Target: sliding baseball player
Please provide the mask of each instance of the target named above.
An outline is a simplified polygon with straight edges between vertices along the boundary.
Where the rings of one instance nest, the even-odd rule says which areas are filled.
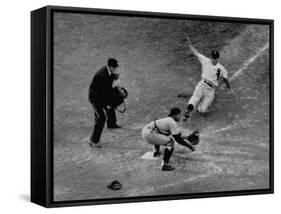
[[[208,110],[214,99],[216,89],[219,85],[219,80],[222,79],[226,85],[229,90],[234,94],[234,92],[231,88],[229,82],[227,78],[228,74],[227,70],[218,62],[220,55],[218,51],[213,50],[211,54],[211,58],[207,58],[207,57],[201,54],[193,47],[189,38],[187,36],[187,43],[192,53],[197,57],[201,64],[202,68],[202,72],[201,76],[202,80],[198,83],[194,90],[193,94],[188,103],[187,110],[185,114],[186,119],[189,118],[190,114],[194,109],[201,113],[205,113],[209,111]]]

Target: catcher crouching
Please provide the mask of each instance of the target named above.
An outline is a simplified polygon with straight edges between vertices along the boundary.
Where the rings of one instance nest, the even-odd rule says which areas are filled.
[[[183,146],[188,147],[191,151],[195,151],[195,145],[199,143],[199,132],[195,130],[192,134],[188,135],[181,134],[180,130],[179,132],[177,121],[178,123],[181,119],[181,110],[178,108],[172,108],[169,113],[168,117],[163,118],[155,120],[143,127],[142,132],[142,136],[145,141],[150,144],[154,145],[154,157],[160,156],[160,146],[165,146],[163,159],[161,167],[162,171],[170,171],[176,168],[170,165],[169,166],[169,162],[174,150],[174,146],[175,142],[176,142]]]

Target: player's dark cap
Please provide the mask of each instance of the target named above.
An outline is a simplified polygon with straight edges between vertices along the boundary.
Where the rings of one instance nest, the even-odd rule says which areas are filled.
[[[109,58],[107,64],[108,66],[116,68],[119,66],[118,63],[118,61],[114,58]]]
[[[169,115],[167,116],[173,116],[178,114],[182,112],[181,111],[179,108],[175,107],[176,108],[172,108],[170,111]]]
[[[219,52],[215,50],[212,50],[212,51],[211,55],[213,59],[218,59],[220,56]]]

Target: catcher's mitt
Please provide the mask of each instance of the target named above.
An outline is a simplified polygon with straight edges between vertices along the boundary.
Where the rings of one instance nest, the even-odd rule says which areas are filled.
[[[187,140],[193,145],[197,145],[200,141],[199,135],[199,131],[197,130],[195,130],[195,131],[191,133],[191,134],[187,136]]]
[[[107,187],[112,190],[120,190],[122,187],[122,185],[119,181],[115,180],[114,181],[110,183]]]

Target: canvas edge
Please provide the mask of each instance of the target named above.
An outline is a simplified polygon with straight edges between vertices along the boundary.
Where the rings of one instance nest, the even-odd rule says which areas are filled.
[[[238,196],[246,195],[269,194],[274,193],[274,142],[273,138],[274,130],[273,106],[274,102],[274,85],[273,73],[274,67],[273,56],[274,20],[268,19],[259,19],[232,17],[207,16],[180,14],[164,13],[133,11],[100,9],[73,7],[51,6],[47,6],[31,12],[31,19],[34,18],[36,13],[45,13],[45,17],[41,20],[45,23],[45,32],[40,35],[46,38],[43,43],[38,47],[31,47],[31,60],[35,67],[31,67],[31,93],[38,84],[34,80],[36,77],[35,72],[37,66],[34,60],[37,56],[34,52],[44,49],[45,57],[42,57],[46,64],[45,69],[42,69],[41,73],[45,73],[45,88],[41,86],[40,91],[41,95],[45,97],[45,109],[42,114],[34,113],[34,104],[39,101],[32,94],[31,123],[32,124],[31,131],[32,135],[31,146],[31,162],[42,160],[39,155],[34,153],[40,151],[45,158],[44,163],[39,163],[42,167],[39,171],[33,169],[34,164],[31,163],[31,201],[42,206],[47,207],[79,206],[88,205],[110,204],[140,202],[188,199],[217,197]],[[53,41],[53,12],[80,13],[115,15],[166,18],[187,19],[213,21],[239,22],[253,24],[266,24],[270,26],[270,105],[270,183],[268,189],[235,191],[225,192],[202,193],[190,194],[166,195],[142,197],[114,198],[108,199],[69,201],[54,201],[53,198],[53,113],[53,73],[52,69],[53,65],[53,48],[51,45]],[[40,138],[44,145],[36,145],[36,140],[34,140],[34,122],[38,116],[43,116],[46,121],[41,121],[39,128],[46,131],[45,137]],[[39,180],[43,182],[44,191],[40,192],[40,198],[38,195],[38,184],[32,184],[34,181],[38,182]],[[31,34],[31,45],[34,38],[33,34]],[[31,32],[37,32],[33,28],[31,24]]]

